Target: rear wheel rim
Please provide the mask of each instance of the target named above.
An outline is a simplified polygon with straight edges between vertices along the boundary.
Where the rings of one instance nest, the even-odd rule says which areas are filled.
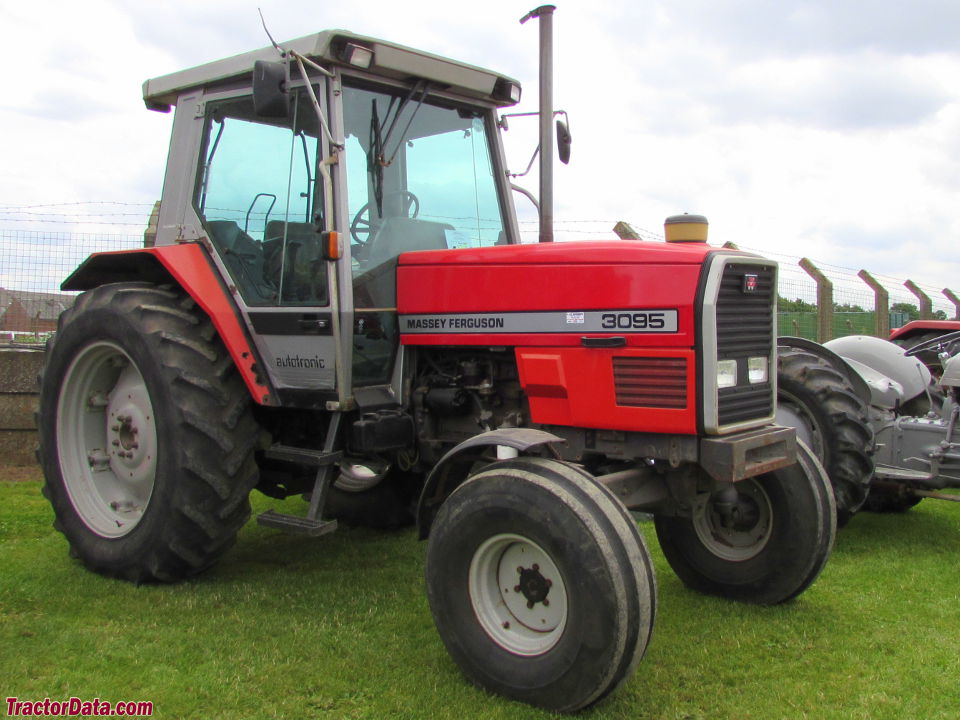
[[[558,643],[566,626],[568,611],[567,591],[562,576],[552,558],[538,545],[527,538],[514,534],[499,534],[488,539],[478,547],[473,556],[469,570],[468,592],[475,615],[486,634],[500,647],[516,655],[534,656],[546,653]]]
[[[108,341],[96,341],[80,350],[65,372],[58,399],[56,424],[60,473],[69,498],[79,517],[90,530],[103,537],[114,539],[128,535],[142,519],[152,495],[156,476],[158,442],[154,410],[144,378],[136,364],[120,346]]]
[[[699,493],[694,500],[693,523],[697,535],[704,547],[716,556],[727,561],[740,562],[750,560],[762,552],[771,536],[774,525],[770,499],[760,484],[754,478],[738,482],[735,486],[744,504],[749,507],[751,519],[748,523],[732,523],[717,510],[712,491]]]

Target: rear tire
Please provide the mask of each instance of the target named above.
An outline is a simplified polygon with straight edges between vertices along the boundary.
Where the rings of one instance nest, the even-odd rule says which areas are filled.
[[[412,525],[415,521],[415,503],[424,479],[422,474],[404,471],[394,468],[382,480],[371,487],[360,490],[347,489],[336,482],[330,487],[326,503],[325,516],[342,521],[350,525],[382,529],[396,529]]]
[[[911,494],[907,488],[900,487],[894,488],[888,488],[872,487],[863,509],[870,512],[881,513],[903,513],[917,505],[924,498]]]
[[[829,479],[816,457],[802,443],[798,443],[798,461],[794,465],[736,483],[746,510],[745,520],[732,526],[724,525],[717,510],[717,497],[712,488],[700,491],[694,499],[692,518],[656,516],[655,527],[664,555],[680,579],[689,587],[700,592],[760,604],[778,604],[796,597],[812,584],[829,558],[836,532],[835,505]]]
[[[440,635],[453,659],[474,683],[507,697],[558,712],[573,712],[598,702],[631,675],[647,646],[654,622],[656,589],[651,560],[634,521],[621,503],[583,471],[558,461],[527,458],[494,463],[461,484],[441,506],[429,538],[426,571],[428,599]]]
[[[873,473],[873,433],[869,425],[867,405],[856,393],[850,381],[827,361],[809,352],[789,346],[778,346],[778,394],[777,423],[795,428],[800,439],[810,447],[824,466],[832,483],[836,500],[838,525],[842,528],[865,503]]]
[[[181,292],[145,283],[103,285],[79,296],[74,306],[62,314],[57,332],[47,352],[40,393],[40,457],[46,479],[44,493],[55,509],[55,527],[66,536],[72,553],[92,571],[133,581],[172,581],[199,573],[217,561],[234,542],[237,533],[249,516],[248,494],[258,478],[253,454],[259,430],[250,410],[249,395],[230,357],[205,314]]]

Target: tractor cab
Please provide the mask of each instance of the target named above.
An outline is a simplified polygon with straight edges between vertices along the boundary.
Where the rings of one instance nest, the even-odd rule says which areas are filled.
[[[150,109],[176,109],[156,245],[202,241],[231,293],[282,405],[311,407],[351,407],[355,388],[378,388],[368,393],[382,404],[399,395],[396,271],[398,255],[407,251],[486,247],[519,242],[497,127],[496,109],[519,101],[520,85],[507,77],[411,49],[339,31],[331,31],[151,80],[144,84],[144,99]]]

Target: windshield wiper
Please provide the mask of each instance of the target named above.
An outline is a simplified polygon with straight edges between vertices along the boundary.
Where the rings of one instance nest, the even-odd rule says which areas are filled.
[[[373,177],[373,189],[378,213],[382,218],[383,178],[383,168],[392,164],[414,119],[428,94],[428,82],[422,79],[417,82],[397,106],[395,97],[391,98],[382,126],[379,120],[376,98],[372,100],[370,138],[370,148],[368,152],[368,171]],[[411,100],[419,92],[420,96],[397,142],[392,154],[387,158],[385,149],[396,127],[401,114]],[[391,111],[396,107],[391,119]],[[382,134],[386,128],[386,137]]]

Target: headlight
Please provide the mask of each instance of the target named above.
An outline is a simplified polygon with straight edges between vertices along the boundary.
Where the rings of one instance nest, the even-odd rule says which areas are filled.
[[[767,381],[768,377],[768,361],[766,357],[750,357],[747,362],[748,368],[748,379],[751,384],[759,384]]]
[[[736,386],[737,382],[737,364],[736,360],[724,360],[717,363],[717,388],[723,388]]]

